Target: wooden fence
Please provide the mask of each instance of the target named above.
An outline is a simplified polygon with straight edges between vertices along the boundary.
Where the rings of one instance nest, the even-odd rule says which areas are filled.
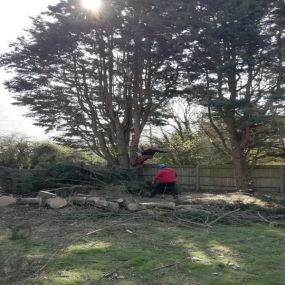
[[[173,168],[177,171],[178,177],[177,183],[185,190],[208,191],[206,190],[217,191],[234,191],[236,190],[234,178],[234,172],[232,168],[227,166],[207,167],[179,167]],[[266,165],[264,166],[256,166],[251,173],[253,190],[263,192],[285,193],[285,166],[277,165],[270,166]],[[150,181],[157,172],[156,165],[146,164],[143,168],[141,174],[144,180]]]

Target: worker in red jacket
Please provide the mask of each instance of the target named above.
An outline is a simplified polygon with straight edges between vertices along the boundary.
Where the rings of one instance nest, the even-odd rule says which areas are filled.
[[[166,166],[167,165],[163,163],[158,165],[159,170],[155,177],[154,178],[152,183],[155,185],[154,188],[151,193],[151,197],[154,197],[156,194],[161,193],[170,193],[175,197],[173,198],[177,198],[178,194],[176,187],[177,174],[175,170]]]

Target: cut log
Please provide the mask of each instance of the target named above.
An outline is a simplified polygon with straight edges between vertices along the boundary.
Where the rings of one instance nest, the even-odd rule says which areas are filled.
[[[140,205],[147,209],[156,208],[166,209],[175,210],[175,206],[176,206],[174,202],[143,202],[145,203],[140,203]]]
[[[120,207],[118,203],[113,202],[109,202],[108,209],[113,212],[119,212],[119,207]]]
[[[120,198],[115,201],[121,206],[125,205],[124,204],[124,199],[122,198]]]
[[[139,204],[137,203],[128,203],[126,206],[126,207],[129,211],[133,212],[141,210],[141,208]]]
[[[82,206],[86,205],[87,201],[87,197],[69,197],[68,201],[69,201],[70,204],[74,205],[78,205]]]
[[[124,199],[122,204],[120,205],[126,208],[128,210],[132,212],[133,212],[137,211],[142,210],[143,207],[138,204],[138,203],[133,200],[135,199]]]
[[[86,202],[88,205],[92,205],[95,206],[95,203],[101,200],[99,197],[88,197],[86,201]]]
[[[49,198],[55,198],[56,196],[56,194],[48,192],[49,191],[40,191],[37,196],[39,198],[41,198],[45,200]]]
[[[25,204],[31,205],[35,205],[42,206],[43,204],[43,199],[38,197],[34,198],[17,198],[16,204],[23,205],[27,205]]]
[[[0,199],[0,207],[5,207],[11,205],[15,205],[17,200],[17,199],[11,196],[1,196]]]
[[[110,202],[109,202],[105,200],[94,200],[94,206],[98,208],[102,208],[104,209],[108,208]]]
[[[50,198],[46,200],[46,205],[50,208],[54,209],[58,209],[66,207],[68,203],[66,199],[59,197],[55,197],[57,198]]]

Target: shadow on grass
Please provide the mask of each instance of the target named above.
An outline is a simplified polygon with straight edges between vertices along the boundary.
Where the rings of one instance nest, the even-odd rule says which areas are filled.
[[[4,283],[4,278],[0,284],[19,285],[83,285],[87,284],[152,285],[176,285],[180,284],[221,285],[239,284],[258,285],[279,285],[284,284],[285,276],[285,229],[263,224],[255,224],[238,226],[218,224],[208,230],[197,228],[182,229],[170,224],[147,220],[140,220],[110,229],[88,238],[84,237],[79,241],[66,247],[65,251],[52,259],[41,276],[32,276],[47,262],[49,257],[68,240],[72,240],[76,236],[82,235],[84,229],[97,228],[94,224],[95,216],[85,218],[86,212],[80,217],[80,212],[76,209],[63,211],[60,215],[56,215],[52,212],[44,211],[41,217],[46,222],[37,227],[30,241],[13,241],[9,240],[1,227],[0,235],[0,259],[5,266],[0,268],[0,272],[10,276],[9,282]],[[36,214],[35,210],[25,213],[17,212],[18,219],[25,217],[27,219]],[[2,217],[4,218],[16,213],[11,209]],[[112,223],[111,217],[107,222]],[[9,262],[4,261],[9,257]],[[106,222],[105,218],[101,223]]]
[[[147,228],[147,233],[140,231],[135,238],[125,233],[110,236],[104,235],[70,247],[63,255],[57,258],[49,268],[49,274],[57,284],[82,284],[82,280],[91,280],[96,284],[113,284],[114,280],[119,284],[188,284],[236,284],[276,284],[284,284],[285,276],[285,253],[284,230],[275,228],[273,232],[268,226],[256,225],[244,227],[232,227],[220,225],[210,231],[198,229],[188,230],[183,230],[172,227],[166,227],[164,225],[155,224]]]

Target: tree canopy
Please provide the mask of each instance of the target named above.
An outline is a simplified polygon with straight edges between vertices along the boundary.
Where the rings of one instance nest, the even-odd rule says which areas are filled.
[[[284,15],[284,1],[224,0],[216,1],[204,0],[202,1],[193,1],[185,18],[189,28],[185,32],[189,38],[186,56],[185,67],[188,75],[188,87],[185,91],[189,100],[194,100],[207,108],[209,121],[218,140],[217,146],[232,157],[236,176],[238,189],[247,190],[249,186],[249,176],[247,166],[247,158],[262,136],[263,140],[270,136],[270,127],[274,117],[284,111],[284,20],[281,21],[281,14]]]
[[[111,164],[118,164],[124,167],[129,166],[129,155],[133,156],[137,149],[141,133],[151,114],[158,109],[163,107],[168,98],[172,96],[178,76],[176,67],[172,61],[176,54],[174,37],[170,36],[175,30],[174,17],[169,10],[174,8],[169,1],[106,1],[104,11],[97,15],[82,8],[79,1],[69,0],[50,7],[48,11],[33,19],[33,25],[26,36],[21,38],[12,45],[12,51],[2,57],[2,64],[17,74],[5,84],[11,91],[16,93],[18,104],[30,107],[31,115],[36,117],[38,125],[50,130],[56,130],[60,132],[58,140],[88,148],[98,155],[104,158]]]

